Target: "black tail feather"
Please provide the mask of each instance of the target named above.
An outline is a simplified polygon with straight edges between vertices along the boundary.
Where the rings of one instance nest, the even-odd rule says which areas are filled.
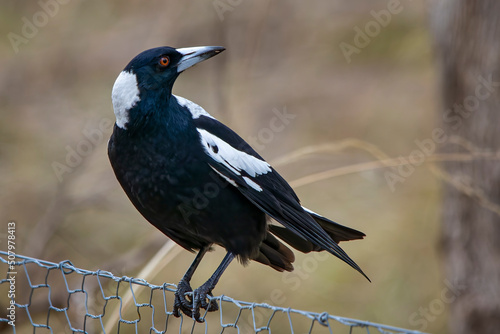
[[[362,239],[366,236],[363,232],[341,225],[309,210],[306,210],[313,218],[316,222],[318,222],[323,229],[329,234],[336,243],[343,241],[347,241],[351,240]]]
[[[361,269],[338,245],[339,241],[344,241],[360,239],[364,238],[365,234],[354,229],[336,223],[309,210],[304,208],[304,209],[320,226],[323,231],[331,237],[334,242],[327,249],[314,242],[308,240],[283,226],[269,225],[269,231],[294,248],[302,252],[307,253],[313,251],[321,251],[325,250],[338,257],[358,271],[366,278],[370,281],[370,280]]]
[[[271,266],[274,269],[278,271],[291,271],[294,269],[292,264],[295,259],[293,252],[287,247],[272,235],[273,234],[268,233],[265,240],[263,242],[260,247],[260,251],[258,255],[254,260],[263,264]]]

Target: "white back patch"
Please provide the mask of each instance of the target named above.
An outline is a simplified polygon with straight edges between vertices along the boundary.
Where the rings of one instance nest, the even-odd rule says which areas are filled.
[[[112,100],[114,111],[116,118],[116,125],[124,130],[129,120],[129,110],[137,104],[140,100],[139,94],[140,94],[138,87],[137,78],[135,74],[127,71],[122,71],[115,81],[112,91]]]
[[[180,105],[187,108],[190,112],[192,116],[193,119],[196,119],[203,115],[204,116],[211,118],[213,118],[211,115],[200,106],[189,100],[179,96],[173,95],[177,100]]]
[[[241,175],[240,171],[244,171],[249,175],[253,177],[267,173],[271,171],[270,165],[266,162],[244,152],[236,149],[221,139],[214,135],[203,129],[198,129],[199,134],[200,132],[201,143],[206,153],[216,161],[220,163],[238,175]]]

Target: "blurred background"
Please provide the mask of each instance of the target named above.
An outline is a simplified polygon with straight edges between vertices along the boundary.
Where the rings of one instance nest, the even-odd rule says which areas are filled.
[[[138,53],[148,48],[165,45],[176,47],[223,45],[227,51],[179,76],[173,93],[195,101],[250,142],[293,186],[305,206],[340,223],[366,232],[366,239],[341,245],[370,277],[372,283],[332,256],[298,254],[295,273],[284,275],[254,262],[245,267],[233,262],[213,292],[239,299],[338,315],[434,333],[448,333],[449,308],[462,291],[446,277],[440,245],[442,178],[436,170],[434,131],[440,123],[444,109],[441,100],[440,72],[429,22],[429,4],[416,1],[232,1],[220,0],[200,2],[173,1],[53,1],[27,2],[5,0],[0,3],[0,103],[1,107],[0,138],[0,222],[16,221],[17,253],[56,262],[68,259],[78,268],[111,270],[115,275],[136,276],[167,240],[134,209],[113,175],[105,150],[114,119],[110,96],[114,80],[126,64]],[[179,250],[167,265],[145,279],[153,284],[177,283],[195,256]],[[225,252],[219,249],[205,257],[193,280],[193,287],[202,284],[218,265]],[[0,300],[3,309],[8,300],[2,296]],[[414,150],[424,152],[412,157]],[[272,294],[279,288],[279,298]]]

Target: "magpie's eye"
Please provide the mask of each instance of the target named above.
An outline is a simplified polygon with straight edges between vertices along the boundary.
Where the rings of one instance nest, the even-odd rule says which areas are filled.
[[[163,68],[168,66],[170,62],[170,61],[169,57],[165,56],[163,56],[159,59],[158,63],[160,67],[164,67]]]

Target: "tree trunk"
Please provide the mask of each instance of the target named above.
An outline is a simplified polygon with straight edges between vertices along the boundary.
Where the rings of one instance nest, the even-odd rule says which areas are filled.
[[[437,0],[430,12],[432,27],[435,39],[436,55],[439,62],[442,85],[443,108],[439,116],[448,139],[442,146],[441,151],[447,153],[470,153],[484,156],[471,161],[448,162],[443,165],[444,172],[442,243],[447,280],[446,285],[454,285],[446,297],[441,295],[443,301],[450,304],[450,333],[500,333],[500,121],[500,0]]]

